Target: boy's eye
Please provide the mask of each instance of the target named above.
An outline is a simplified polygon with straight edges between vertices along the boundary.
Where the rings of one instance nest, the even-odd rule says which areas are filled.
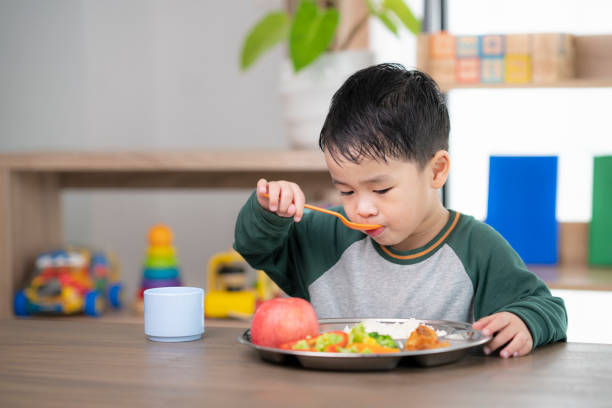
[[[390,190],[392,188],[385,188],[387,189],[378,190],[374,190],[375,193],[380,194],[384,194]]]
[[[344,196],[348,196],[352,194],[354,192],[352,191],[340,191],[340,195]]]

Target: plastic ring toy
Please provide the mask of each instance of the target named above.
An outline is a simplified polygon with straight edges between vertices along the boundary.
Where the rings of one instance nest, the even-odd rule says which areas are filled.
[[[176,253],[174,248],[170,246],[151,246],[147,251],[147,256],[149,259],[154,258],[172,258],[176,257]]]
[[[177,277],[178,278],[166,279],[143,279],[141,286],[144,290],[152,288],[164,287],[168,287],[181,286],[181,280]]]
[[[145,268],[143,273],[144,279],[151,280],[170,279],[174,279],[178,278],[179,272],[177,268],[173,267],[167,268]]]
[[[168,268],[175,267],[178,262],[176,256],[169,256],[171,257],[166,257],[148,258],[145,262],[145,268]]]

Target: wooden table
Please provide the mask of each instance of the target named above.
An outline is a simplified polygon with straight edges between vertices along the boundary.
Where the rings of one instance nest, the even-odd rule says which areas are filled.
[[[186,343],[153,343],[145,339],[142,325],[59,319],[55,320],[0,320],[0,407],[39,406],[86,407],[109,406],[290,407],[409,407],[414,406],[475,407],[610,406],[612,395],[612,346],[575,343],[559,343],[541,348],[529,356],[505,360],[474,352],[454,364],[428,368],[405,366],[386,372],[331,372],[306,370],[299,367],[275,365],[262,361],[253,350],[236,342],[243,329],[234,327],[207,327],[203,340]]]

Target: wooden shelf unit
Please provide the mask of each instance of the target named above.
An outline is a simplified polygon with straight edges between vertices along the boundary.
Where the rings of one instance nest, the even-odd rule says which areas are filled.
[[[12,316],[12,301],[14,293],[24,286],[35,257],[41,252],[63,244],[60,202],[60,195],[63,188],[253,188],[260,177],[271,179],[288,179],[298,182],[310,197],[321,192],[323,186],[330,186],[330,179],[321,151],[261,151],[228,150],[203,152],[75,152],[0,154],[0,318]],[[568,223],[561,226],[561,266],[531,268],[553,288],[600,290],[612,290],[612,274],[605,270],[591,270],[586,265],[586,249],[587,227],[586,223]]]
[[[200,152],[73,152],[0,154],[0,318],[12,316],[12,301],[14,293],[23,287],[34,260],[38,253],[63,244],[60,199],[61,190],[67,188],[254,188],[259,177],[271,179],[290,179],[299,183],[307,193],[321,190],[321,186],[331,186],[329,177],[322,153],[318,151],[288,151],[227,150]]]
[[[555,82],[533,82],[522,84],[490,83],[464,84],[439,82],[439,86],[444,93],[454,89],[479,89],[484,88],[489,89],[536,88],[573,88],[612,87],[612,35],[592,35],[574,36],[575,63],[574,68],[575,76],[571,78]],[[419,36],[419,41],[417,67],[427,72],[428,58],[428,36],[424,34]]]

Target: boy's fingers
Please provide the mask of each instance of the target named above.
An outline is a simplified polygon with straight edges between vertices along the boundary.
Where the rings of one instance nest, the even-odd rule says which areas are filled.
[[[292,202],[286,212],[287,216],[294,216],[296,211],[296,208],[294,204]]]
[[[278,207],[278,212],[284,215],[288,214],[288,210],[291,205],[293,201],[293,191],[291,187],[288,183],[282,183],[280,193],[280,199]],[[292,215],[294,214],[289,214]]]
[[[473,327],[475,330],[479,330],[481,329],[492,320],[495,319],[496,315],[489,315],[484,317],[473,323]]]
[[[269,210],[273,212],[276,212],[278,208],[279,197],[280,191],[280,187],[278,183],[268,183],[269,205]]]
[[[268,184],[267,180],[262,178],[258,180],[256,188],[256,194],[257,200],[261,207],[267,209],[269,209],[269,202],[268,198],[263,196],[263,194],[267,193],[268,188]]]
[[[527,352],[523,351],[526,349],[527,341],[528,339],[519,331],[514,337],[510,343],[499,353],[502,358],[506,358],[514,356],[518,356],[526,354],[530,351],[530,348],[527,348]]]
[[[526,355],[530,353],[533,347],[533,341],[531,335],[528,333],[523,331],[519,331],[515,337],[513,341],[517,341],[517,345],[511,353],[512,356],[522,356]]]
[[[257,185],[257,193],[258,195],[265,194],[267,191],[267,185],[268,183],[266,179],[262,178],[258,180]]]
[[[502,346],[507,343],[514,337],[516,333],[512,331],[508,326],[505,329],[496,334],[490,343],[486,345],[484,350],[486,354],[488,354],[496,350]]]
[[[517,356],[523,356],[528,354],[531,353],[533,346],[533,342],[528,339],[527,340],[523,346],[518,352]]]
[[[506,315],[499,313],[501,314],[494,314],[495,318],[490,320],[486,325],[481,328],[482,333],[486,336],[491,335],[501,330],[509,324],[510,322]]]
[[[296,185],[294,185],[294,202],[296,210],[295,216],[294,217],[294,221],[298,222],[302,219],[304,209],[305,197],[301,189]]]

